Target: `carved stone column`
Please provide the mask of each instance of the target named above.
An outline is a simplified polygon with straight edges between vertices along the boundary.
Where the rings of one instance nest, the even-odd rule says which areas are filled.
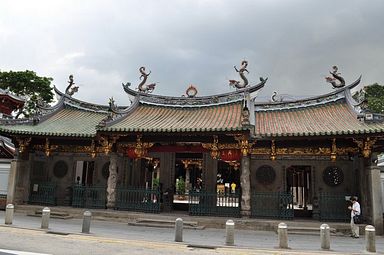
[[[107,185],[107,208],[112,210],[115,206],[116,202],[116,195],[117,175],[117,156],[115,153],[111,153],[110,156],[109,175]]]
[[[15,200],[16,184],[16,178],[18,174],[17,174],[19,170],[20,166],[20,160],[16,158],[11,161],[11,166],[8,181],[7,200],[7,204],[15,204]]]
[[[241,196],[241,212],[242,216],[250,216],[251,212],[251,195],[250,174],[250,157],[248,156],[243,156],[241,162],[241,169],[240,184],[242,193]]]
[[[383,233],[383,222],[382,195],[381,185],[380,172],[380,167],[374,166],[369,166],[371,167],[366,167],[366,171],[369,171],[369,179],[368,181],[370,190],[369,195],[370,193],[369,203],[371,204],[370,209],[371,207],[371,218],[372,224],[375,228],[378,235],[382,235]],[[362,208],[362,212],[364,213],[364,208]]]

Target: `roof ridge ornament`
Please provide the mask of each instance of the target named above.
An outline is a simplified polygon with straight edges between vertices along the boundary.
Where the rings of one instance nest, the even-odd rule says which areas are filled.
[[[249,71],[247,70],[248,62],[249,61],[243,60],[241,63],[239,71],[235,65],[234,68],[239,74],[241,79],[242,79],[242,84],[241,81],[233,80],[229,80],[229,85],[236,88],[237,89],[241,89],[246,87],[247,85],[248,87],[248,80],[245,76],[244,72],[247,72],[249,75]]]
[[[67,87],[65,91],[65,94],[70,95],[68,96],[72,96],[74,93],[78,92],[79,86],[75,86],[74,79],[73,80],[73,75],[71,75],[73,74],[69,75],[69,82],[68,80],[69,85]]]
[[[333,70],[329,73],[333,76],[331,77],[329,76],[325,77],[326,81],[326,82],[331,83],[334,89],[339,88],[341,88],[345,86],[345,81],[343,77],[341,77],[341,73],[338,73],[338,68],[337,66],[333,66],[332,68]],[[338,81],[338,83],[335,82]]]

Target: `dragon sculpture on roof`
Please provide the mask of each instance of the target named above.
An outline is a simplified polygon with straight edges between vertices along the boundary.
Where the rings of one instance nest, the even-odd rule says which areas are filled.
[[[332,84],[333,88],[341,88],[345,86],[345,81],[343,77],[342,78],[340,73],[338,73],[338,68],[337,66],[333,66],[332,71],[330,71],[330,75],[331,73],[332,77],[329,76],[325,78],[327,80],[325,81]],[[337,82],[338,80],[338,84]]]
[[[245,88],[248,84],[248,80],[245,76],[244,72],[250,73],[249,72],[247,69],[248,61],[244,60],[241,63],[239,71],[235,65],[234,68],[239,74],[241,79],[242,79],[242,83],[241,81],[233,80],[229,80],[229,85],[238,89]]]
[[[139,72],[141,73],[140,80],[142,80],[139,84],[137,88],[138,91],[140,92],[147,93],[151,93],[154,91],[156,84],[156,83],[149,84],[145,84],[147,81],[149,74],[150,76],[151,71],[148,72],[150,73],[146,73],[145,68],[143,66],[139,68]],[[129,82],[125,83],[127,84],[122,83],[123,85],[123,87],[128,87],[132,84]]]
[[[79,86],[76,86],[74,82],[73,75],[71,75],[73,74],[69,75],[69,82],[68,80],[69,85],[67,87],[65,91],[65,94],[70,95],[68,96],[72,96],[74,93],[78,92]]]

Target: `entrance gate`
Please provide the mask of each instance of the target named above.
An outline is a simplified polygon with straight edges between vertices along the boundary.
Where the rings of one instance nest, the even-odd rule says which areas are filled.
[[[240,201],[240,193],[228,193],[230,194],[201,191],[199,192],[190,192],[189,197],[189,214],[195,216],[214,216],[237,217],[241,217],[240,210],[241,212]]]
[[[323,220],[330,221],[349,221],[350,219],[350,211],[346,208],[348,208],[348,201],[346,201],[345,196],[341,194],[320,193],[319,196],[319,206],[320,220],[325,221]]]
[[[104,186],[85,186],[77,184],[73,186],[73,190],[72,205],[73,207],[86,208],[96,208],[105,209],[106,207],[106,187]]]
[[[117,193],[116,208],[119,210],[137,211],[141,212],[154,213],[160,213],[160,191],[158,190],[130,187],[120,187],[117,189]]]
[[[251,217],[270,218],[289,219],[293,219],[294,214],[293,201],[293,196],[291,193],[283,192],[253,192],[251,199]]]

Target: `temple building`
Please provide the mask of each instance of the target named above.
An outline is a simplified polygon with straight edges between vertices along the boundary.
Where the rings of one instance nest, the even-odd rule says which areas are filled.
[[[8,185],[8,178],[10,170],[11,162],[14,156],[15,150],[14,144],[12,142],[9,138],[0,135],[0,209],[4,209],[6,206],[7,195]],[[12,118],[12,114],[24,106],[24,99],[21,98],[13,94],[6,90],[0,89],[0,119],[8,119]]]
[[[260,78],[258,84],[249,84],[244,75],[248,64],[244,60],[239,70],[241,81],[229,80],[234,92],[208,96],[197,97],[197,88],[191,84],[182,98],[153,94],[156,84],[145,84],[149,75],[142,66],[140,72],[143,78],[136,91],[132,89],[129,83],[122,85],[130,101],[126,106],[117,106],[112,97],[107,105],[98,105],[78,100],[69,88],[64,93],[54,88],[59,100],[54,106],[47,108],[41,107],[39,115],[29,119],[2,119],[0,127],[0,135],[12,138],[17,148],[17,154],[12,162],[7,198],[9,203],[52,205],[92,208],[102,208],[160,213],[173,210],[185,210],[191,215],[292,219],[307,218],[323,221],[349,221],[350,215],[347,208],[350,196],[358,196],[366,222],[375,225],[377,233],[382,233],[383,217],[380,170],[377,166],[377,153],[382,152],[384,143],[384,119],[382,115],[371,113],[352,97],[351,90],[359,84],[361,77],[348,85],[335,69],[327,80],[334,86],[331,93],[305,99],[286,101],[273,97],[271,101],[262,103],[257,101],[257,94],[267,83],[267,79]]]

